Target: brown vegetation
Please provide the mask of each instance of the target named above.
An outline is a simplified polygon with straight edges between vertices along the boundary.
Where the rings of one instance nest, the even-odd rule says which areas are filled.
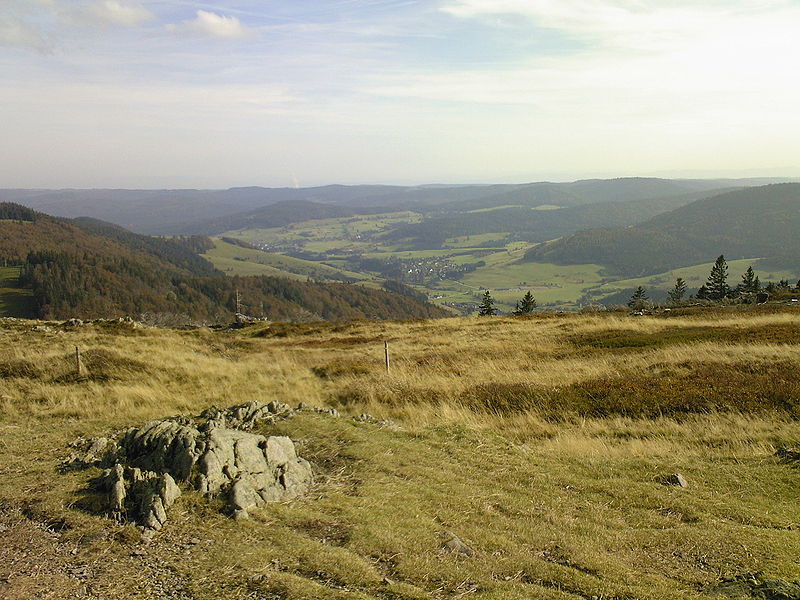
[[[762,571],[770,579],[800,580],[796,466],[783,457],[800,443],[800,341],[789,334],[800,325],[800,312],[718,312],[664,318],[599,315],[275,326],[260,323],[234,332],[142,330],[104,323],[34,330],[31,321],[5,321],[0,326],[0,522],[5,528],[0,571],[0,591],[15,599],[42,594],[61,599],[80,593],[109,598],[543,598],[635,598],[650,600],[702,598],[701,589],[719,580]],[[339,408],[345,417],[304,412],[264,433],[290,435],[315,466],[318,484],[307,498],[254,511],[251,523],[234,522],[207,500],[188,492],[173,505],[169,523],[149,547],[136,546],[137,532],[98,513],[99,500],[88,488],[93,472],[57,472],[73,438],[101,435],[155,418],[270,399]],[[476,551],[474,558],[441,554],[440,531],[453,531]],[[398,431],[345,418],[365,412],[399,423]],[[69,354],[76,344],[84,350],[85,374],[77,378]],[[679,470],[690,484],[686,489],[663,485],[664,477]],[[390,342],[391,370],[385,373],[382,339]],[[645,340],[641,346],[608,344],[616,340]]]

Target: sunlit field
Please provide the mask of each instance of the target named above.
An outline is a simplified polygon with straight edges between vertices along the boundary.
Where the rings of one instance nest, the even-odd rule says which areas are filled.
[[[11,598],[47,597],[163,598],[702,598],[713,582],[754,573],[787,581],[800,579],[798,469],[775,455],[778,448],[800,444],[800,312],[784,309],[745,311],[719,309],[662,318],[604,314],[336,324],[260,324],[233,331],[168,331],[107,322],[77,326],[9,320],[0,321],[0,520],[5,528],[0,557],[0,588]],[[58,466],[75,438],[103,435],[153,419],[255,401],[338,408],[340,417],[304,411],[261,432],[288,434],[314,466],[316,485],[306,497],[256,510],[248,522],[233,521],[219,504],[187,491],[171,509],[168,525],[145,547],[133,526],[116,523],[98,508],[103,502],[89,484],[97,469],[59,474]],[[452,531],[476,551],[473,557],[441,552],[442,530]],[[664,485],[664,478],[678,471],[689,481],[686,488]],[[74,346],[82,349],[84,373],[75,374]],[[362,412],[376,417],[371,423],[353,421]],[[384,341],[390,346],[389,371],[384,363]]]

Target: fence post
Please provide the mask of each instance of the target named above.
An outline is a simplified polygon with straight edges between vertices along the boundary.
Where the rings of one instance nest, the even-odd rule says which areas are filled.
[[[388,341],[384,341],[385,361],[385,365],[386,373],[388,374],[390,370],[390,365],[389,350]]]
[[[80,377],[83,373],[81,357],[80,350],[79,346],[75,346],[75,351],[76,369],[77,375]]]

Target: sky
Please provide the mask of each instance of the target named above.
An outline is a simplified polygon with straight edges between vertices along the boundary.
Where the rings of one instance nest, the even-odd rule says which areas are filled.
[[[221,188],[256,185],[281,187],[368,183],[407,184],[520,182],[620,176],[706,177],[800,176],[800,0],[233,0],[225,3],[184,0],[0,0],[0,187],[39,188]]]

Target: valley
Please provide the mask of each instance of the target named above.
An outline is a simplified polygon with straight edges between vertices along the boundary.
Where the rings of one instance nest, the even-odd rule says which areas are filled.
[[[118,193],[135,200],[137,207],[168,198],[165,209],[176,218],[179,206],[206,217],[177,223],[142,221],[136,226],[164,234],[148,238],[90,219],[74,219],[86,233],[112,236],[118,242],[160,252],[162,257],[179,256],[158,246],[172,239],[196,240],[195,257],[181,256],[179,269],[208,277],[214,270],[229,277],[273,277],[298,282],[351,283],[365,289],[382,289],[392,280],[409,287],[406,293],[427,299],[452,314],[472,314],[488,289],[501,312],[510,313],[525,292],[531,291],[541,311],[576,311],[588,306],[617,306],[625,304],[635,288],[641,285],[655,302],[663,302],[678,276],[688,283],[687,295],[695,293],[706,280],[712,261],[722,253],[729,261],[729,281],[734,288],[745,269],[752,266],[763,283],[787,281],[794,285],[800,277],[795,231],[800,227],[800,184],[749,180],[669,180],[630,178],[625,179],[493,186],[438,186],[409,188],[386,186],[333,186],[293,190],[251,188],[213,192]],[[132,216],[130,209],[101,202],[102,191],[86,195],[20,194],[20,200],[34,206],[41,203],[62,214],[85,210],[127,222]],[[257,296],[246,300],[260,317],[266,306]],[[211,197],[229,202],[231,213],[219,214],[221,206],[208,204]],[[24,238],[25,230],[9,222],[16,235]],[[203,308],[202,315],[222,314]]]

